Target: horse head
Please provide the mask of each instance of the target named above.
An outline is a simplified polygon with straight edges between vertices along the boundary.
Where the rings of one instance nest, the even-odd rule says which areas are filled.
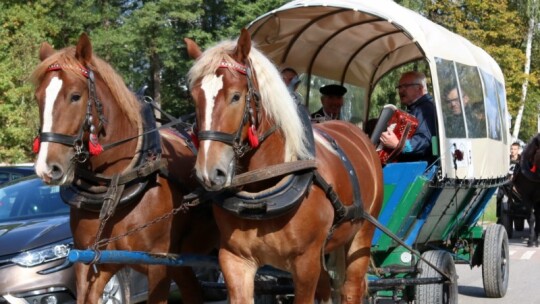
[[[195,104],[197,115],[198,138],[201,144],[195,167],[197,177],[203,186],[210,191],[220,190],[230,185],[233,178],[237,171],[289,160],[294,156],[308,153],[304,147],[304,134],[295,104],[281,78],[277,68],[252,45],[248,31],[243,29],[237,41],[225,41],[203,53],[195,42],[185,38],[189,55],[196,61],[189,73],[191,91]],[[265,153],[271,145],[265,141],[280,141],[281,145],[275,145],[273,150],[264,156],[264,163],[257,161],[256,155]]]
[[[137,134],[141,122],[138,103],[120,78],[110,66],[93,54],[91,42],[87,35],[83,33],[75,47],[68,47],[57,51],[45,41],[41,46],[39,54],[41,62],[33,73],[32,78],[35,88],[35,94],[40,114],[40,134],[34,144],[34,149],[37,154],[36,173],[46,182],[52,184],[67,184],[73,181],[75,166],[82,165],[89,169],[99,171],[101,166],[112,158],[111,151],[102,151],[102,144],[120,138]],[[119,170],[117,166],[125,166],[125,162],[132,161],[126,158],[106,167],[111,170]],[[130,154],[134,149],[134,143],[126,144],[131,150]],[[116,154],[122,158],[123,154]]]
[[[523,152],[522,157],[522,168],[526,168],[532,173],[536,175],[540,170],[540,134],[538,134],[528,143]]]

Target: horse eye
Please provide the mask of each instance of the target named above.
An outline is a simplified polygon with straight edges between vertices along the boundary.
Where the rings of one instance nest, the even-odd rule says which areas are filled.
[[[73,94],[71,97],[71,102],[77,102],[81,99],[81,95],[77,94]]]
[[[240,102],[241,94],[239,93],[235,93],[232,98],[231,102],[234,103],[238,102],[239,100]]]

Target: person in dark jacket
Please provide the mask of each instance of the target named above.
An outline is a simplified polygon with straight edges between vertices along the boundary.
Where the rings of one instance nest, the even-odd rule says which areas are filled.
[[[324,121],[325,120],[340,119],[340,114],[344,101],[344,96],[347,90],[344,86],[334,84],[322,86],[319,90],[321,94],[321,99],[322,107],[317,111],[311,114],[312,119]]]
[[[406,141],[402,151],[398,158],[398,161],[417,161],[424,160],[430,163],[434,160],[432,149],[432,137],[436,135],[436,121],[435,106],[432,98],[427,91],[426,77],[423,73],[415,71],[403,73],[396,88],[398,90],[401,103],[406,107],[407,112],[416,117],[418,121],[418,126],[416,131],[411,138]],[[392,130],[387,130],[381,134],[380,141],[387,148],[394,149],[398,146],[399,140]]]

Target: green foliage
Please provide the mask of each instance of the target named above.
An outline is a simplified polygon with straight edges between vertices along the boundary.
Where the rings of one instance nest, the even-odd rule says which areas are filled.
[[[38,62],[39,45],[46,40],[56,48],[73,45],[83,31],[89,33],[95,52],[117,69],[131,89],[137,90],[144,85],[148,85],[147,94],[161,104],[164,109],[177,116],[193,111],[185,76],[192,62],[187,56],[183,38],[190,37],[204,48],[221,40],[236,37],[240,29],[245,27],[257,17],[288,2],[284,0],[92,0],[52,0],[30,1],[5,0],[0,2],[0,126],[0,162],[32,161],[31,142],[37,132],[39,121],[32,88],[26,79]],[[502,68],[506,78],[510,114],[516,114],[523,79],[524,39],[528,17],[539,10],[531,11],[527,1],[515,0],[446,0],[436,1],[414,0],[395,0],[400,4],[415,10],[465,37],[483,48],[495,58]],[[539,98],[538,79],[535,71],[530,77],[529,93],[522,130],[523,139],[535,133]],[[397,102],[394,86],[400,71],[396,71],[378,84],[373,93],[376,102],[369,112],[378,113],[377,105]],[[540,49],[536,35],[533,51],[532,71],[538,70],[540,62]],[[422,66],[408,66],[402,68],[423,70]]]

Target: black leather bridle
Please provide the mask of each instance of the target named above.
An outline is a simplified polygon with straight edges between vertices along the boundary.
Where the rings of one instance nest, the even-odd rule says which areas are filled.
[[[90,141],[94,140],[97,141],[97,135],[106,122],[103,112],[103,108],[102,103],[97,96],[95,82],[94,74],[92,70],[84,67],[76,67],[87,79],[89,95],[85,117],[83,124],[80,126],[78,134],[75,136],[51,132],[40,132],[38,139],[41,142],[53,142],[73,147],[75,151],[74,159],[81,163],[85,162],[92,153],[85,146],[83,140],[85,133],[90,133]],[[97,127],[93,124],[92,107],[95,107],[99,117],[99,124]],[[48,67],[47,71],[58,71],[64,68],[58,64],[53,64]]]
[[[245,65],[235,62],[231,62],[223,60],[218,67],[232,69],[247,77],[247,81],[248,91],[246,97],[244,110],[242,118],[236,131],[232,133],[227,133],[219,131],[209,130],[197,131],[198,140],[209,140],[222,142],[232,147],[238,159],[252,149],[257,147],[261,143],[276,130],[275,125],[261,136],[257,136],[257,130],[261,122],[260,99],[260,95],[254,84],[254,77],[250,65]],[[255,141],[245,140],[243,142],[241,137],[244,126],[250,122],[248,133],[252,131],[252,135],[257,137]],[[251,106],[253,100],[254,107]]]

